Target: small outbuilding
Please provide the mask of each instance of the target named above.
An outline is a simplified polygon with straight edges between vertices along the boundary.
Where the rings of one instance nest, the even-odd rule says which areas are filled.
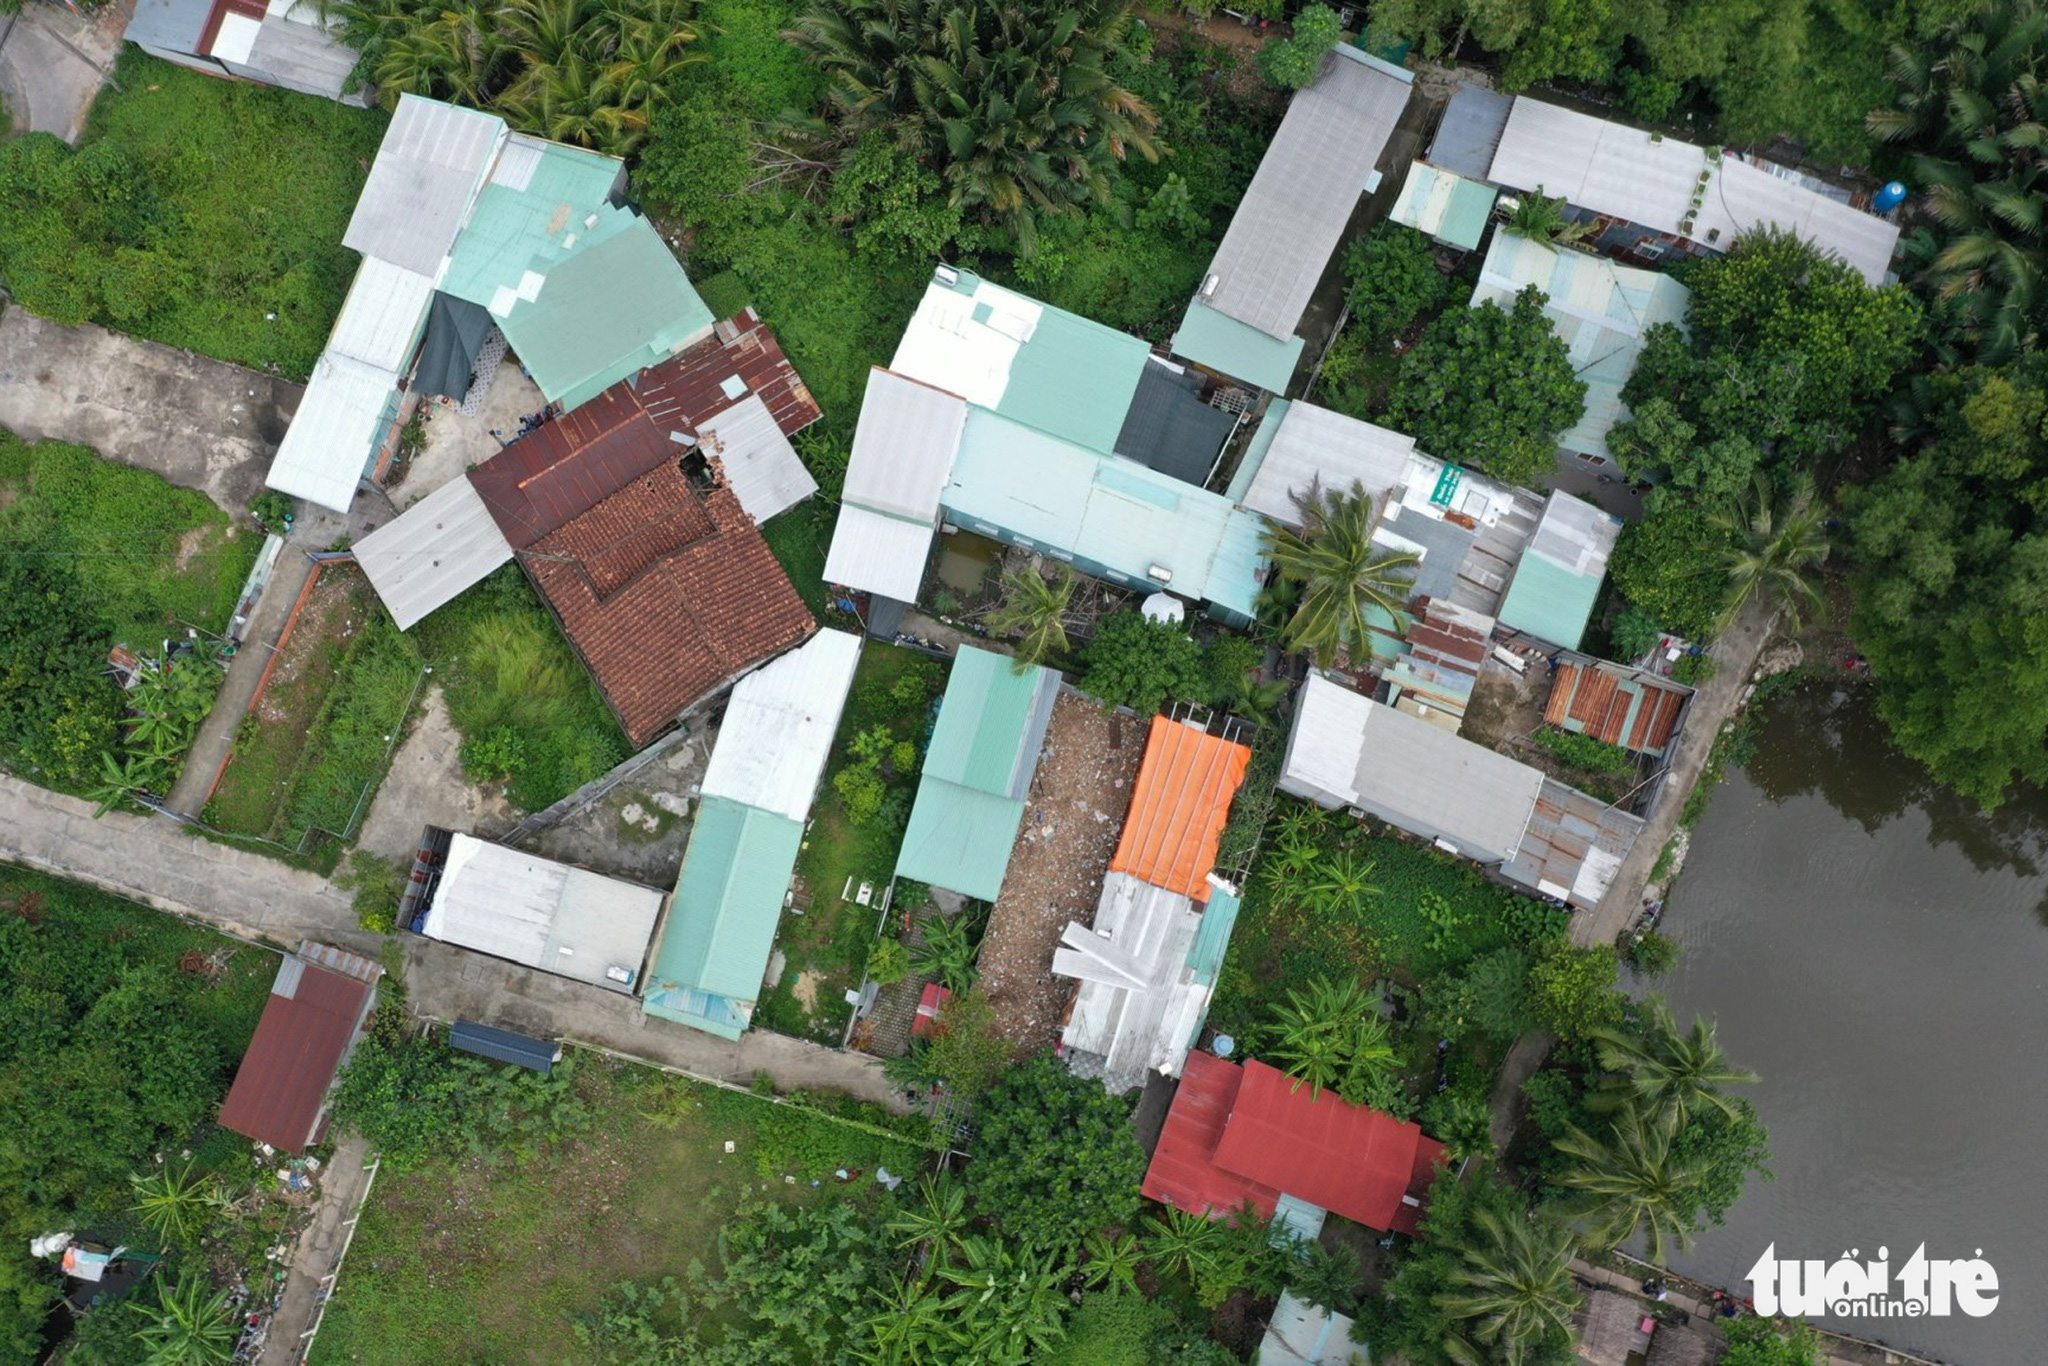
[[[310,944],[283,959],[255,1031],[219,1116],[223,1127],[290,1154],[298,1154],[319,1140],[326,1128],[328,1095],[374,1004],[382,968],[365,958],[326,946]]]

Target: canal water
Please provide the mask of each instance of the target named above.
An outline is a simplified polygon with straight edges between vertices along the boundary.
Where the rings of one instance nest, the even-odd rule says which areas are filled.
[[[1752,1184],[1723,1227],[1707,1230],[1674,1269],[1747,1294],[1746,1273],[1769,1244],[1781,1259],[1824,1259],[1887,1246],[1895,1269],[1923,1242],[1929,1259],[1983,1256],[1997,1271],[2002,1300],[1987,1318],[1823,1320],[1823,1325],[1966,1366],[2048,1363],[2048,800],[2035,793],[1987,818],[1887,746],[1883,728],[1859,693],[1820,686],[1768,705],[1762,716],[1755,759],[1715,794],[1669,903],[1665,927],[1683,946],[1679,965],[1662,983],[1680,1018],[1712,1013],[1729,1056],[1764,1077],[1750,1092],[1770,1135],[1776,1181]]]

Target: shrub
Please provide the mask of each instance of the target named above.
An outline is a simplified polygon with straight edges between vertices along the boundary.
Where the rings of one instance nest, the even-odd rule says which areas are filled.
[[[1342,28],[1338,14],[1326,5],[1312,4],[1295,16],[1291,37],[1270,40],[1259,50],[1258,61],[1262,72],[1273,85],[1286,90],[1300,90],[1314,83],[1327,56],[1341,38]]]
[[[843,768],[835,776],[833,782],[849,821],[856,826],[868,823],[880,812],[887,787],[876,765],[860,764]]]
[[[908,975],[910,967],[908,951],[900,940],[886,936],[876,944],[869,956],[867,975],[876,982],[884,986],[898,982]]]
[[[1718,661],[1704,652],[1688,652],[1675,662],[1672,669],[1672,675],[1675,680],[1689,686],[1696,686],[1712,678],[1718,670]]]
[[[1451,294],[1450,279],[1439,270],[1428,238],[1413,228],[1385,221],[1355,243],[1346,255],[1343,268],[1349,284],[1350,323],[1371,343],[1382,344],[1404,332],[1418,318],[1445,303]]]
[[[982,1212],[993,1219],[1009,1237],[1048,1248],[1070,1248],[1103,1227],[1128,1225],[1137,1212],[1147,1159],[1131,1125],[1126,1102],[1109,1094],[1097,1080],[1073,1076],[1057,1058],[1045,1053],[1009,1070],[977,1107],[979,1134],[967,1172],[967,1188]]]
[[[371,933],[386,934],[395,930],[398,909],[407,887],[407,873],[394,861],[359,849],[351,853],[347,862],[334,879],[337,885],[353,893],[353,907],[360,926]]]
[[[1531,739],[1568,766],[1593,774],[1617,774],[1629,771],[1634,765],[1633,756],[1626,748],[1598,740],[1594,737],[1545,726],[1535,732]]]
[[[1663,634],[1663,626],[1653,615],[1637,606],[1629,606],[1623,610],[1615,620],[1611,633],[1612,643],[1618,657],[1627,663],[1639,660],[1657,646]]]
[[[1643,930],[1630,941],[1628,951],[1630,960],[1637,969],[1647,975],[1656,976],[1668,971],[1676,962],[1680,950],[1677,941],[1654,930]]]
[[[1593,1030],[1619,1022],[1624,1001],[1617,991],[1619,962],[1613,950],[1605,946],[1581,948],[1558,943],[1531,968],[1528,978],[1533,1007],[1544,1026],[1567,1042],[1584,1038]]]
[[[1124,610],[1104,618],[1081,655],[1085,672],[1079,686],[1111,707],[1127,705],[1144,717],[1159,713],[1169,700],[1207,698],[1212,686],[1199,646],[1181,625],[1146,618],[1140,611]]]

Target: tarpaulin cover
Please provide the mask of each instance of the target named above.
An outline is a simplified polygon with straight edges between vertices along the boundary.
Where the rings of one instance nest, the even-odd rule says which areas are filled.
[[[415,390],[423,396],[446,396],[460,401],[471,386],[478,354],[496,324],[486,308],[437,292],[433,298],[414,381]]]

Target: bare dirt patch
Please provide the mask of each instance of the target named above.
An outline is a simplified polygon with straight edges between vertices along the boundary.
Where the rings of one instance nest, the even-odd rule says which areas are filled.
[[[806,969],[796,978],[791,989],[793,995],[807,1012],[816,1012],[819,987],[824,978],[824,974],[816,969]]]
[[[266,723],[300,718],[310,722],[310,715],[299,717],[298,696],[302,683],[311,677],[320,697],[325,697],[326,685],[350,641],[366,622],[371,600],[367,580],[357,572],[337,565],[321,569],[282,648],[255,713]],[[189,552],[190,534],[180,548],[181,559]]]
[[[190,529],[181,537],[174,562],[176,568],[181,571],[187,568],[195,557],[205,548],[210,536],[210,528],[201,524]]]
[[[1078,695],[1064,692],[1057,700],[1045,748],[1031,787],[1023,826],[979,955],[980,978],[995,1008],[1001,1032],[1025,1053],[1055,1044],[1074,983],[1051,972],[1052,954],[1069,920],[1089,925],[1128,810],[1132,784],[1143,753],[1144,726],[1129,716],[1106,715],[1098,704]]]

